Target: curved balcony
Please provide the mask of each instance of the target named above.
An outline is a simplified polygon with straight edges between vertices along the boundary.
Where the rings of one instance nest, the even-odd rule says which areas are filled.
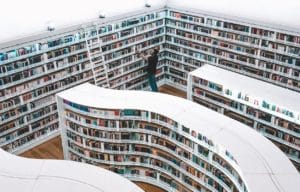
[[[36,192],[70,191],[75,192],[114,192],[118,191],[133,192],[142,192],[144,191],[128,180],[114,173],[98,167],[64,160],[41,160],[24,158],[12,155],[0,149],[0,179],[1,187],[4,191],[17,192],[21,191]],[[118,182],[118,186],[114,184]]]

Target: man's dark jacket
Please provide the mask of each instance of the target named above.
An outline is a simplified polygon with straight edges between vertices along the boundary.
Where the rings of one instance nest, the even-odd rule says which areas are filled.
[[[156,68],[158,61],[158,56],[156,53],[155,55],[151,55],[148,59],[147,71],[149,75],[152,75],[156,73]]]

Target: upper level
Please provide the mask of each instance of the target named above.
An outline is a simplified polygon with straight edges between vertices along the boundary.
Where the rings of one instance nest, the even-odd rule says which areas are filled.
[[[128,180],[114,173],[98,167],[86,164],[73,162],[64,160],[42,160],[22,158],[8,153],[0,149],[0,177],[1,189],[4,191],[17,192],[21,191],[28,192],[42,192],[65,191],[82,192],[80,191],[91,192],[114,192],[118,191],[131,192],[143,192],[143,190]],[[118,185],[114,184],[118,183]]]
[[[0,32],[0,49],[4,49],[37,40],[41,38],[50,38],[58,34],[65,32],[69,32],[92,25],[110,22],[117,19],[130,17],[138,14],[160,9],[179,10],[192,14],[202,14],[207,22],[212,24],[221,22],[220,20],[228,21],[225,27],[238,31],[251,32],[253,34],[271,36],[280,40],[284,40],[290,42],[300,43],[299,33],[300,27],[297,20],[300,16],[298,9],[300,2],[293,0],[286,0],[283,7],[281,2],[275,2],[271,0],[267,0],[262,2],[257,0],[253,1],[248,0],[241,2],[237,0],[226,0],[221,2],[217,0],[207,1],[203,0],[197,1],[188,0],[183,3],[178,0],[161,1],[157,0],[151,0],[145,1],[137,0],[133,0],[129,2],[117,0],[113,0],[106,2],[92,0],[88,0],[83,4],[71,4],[68,2],[61,2],[57,0],[51,1],[47,6],[47,11],[44,5],[37,3],[33,0],[24,2],[17,2],[20,9],[16,10],[16,2],[14,1],[7,2],[6,7],[0,14],[0,20],[3,27]],[[46,31],[49,21],[56,24],[54,31]],[[145,7],[145,2],[149,2],[152,7]],[[104,19],[98,19],[100,14],[105,15]],[[11,11],[12,10],[18,11],[18,15]],[[242,25],[251,25],[251,29],[247,26]],[[51,11],[55,9],[55,14]],[[234,26],[236,24],[240,25]]]
[[[243,19],[247,18],[252,21],[264,22],[271,26],[275,25],[284,30],[288,29],[291,31],[299,31],[300,25],[297,19],[300,17],[299,12],[299,1],[295,0],[288,0],[283,2],[279,1],[267,0],[262,1],[256,0],[247,0],[242,2],[238,0],[225,0],[221,1],[215,0],[208,1],[202,0],[195,1],[189,0],[183,2],[178,0],[170,0],[166,1],[152,0],[145,1],[141,0],[122,1],[120,0],[102,1],[92,0],[86,0],[85,3],[78,3],[62,2],[58,0],[54,0],[42,4],[34,0],[30,0],[23,2],[13,0],[5,3],[4,8],[0,14],[0,19],[2,27],[0,33],[0,43],[11,39],[15,39],[24,35],[28,35],[32,33],[45,30],[47,26],[47,22],[51,21],[55,23],[58,27],[83,22],[97,17],[100,12],[104,13],[107,17],[136,10],[147,9],[144,5],[146,1],[153,7],[158,6],[162,7],[166,5],[174,7],[182,7],[189,10],[193,9],[197,9],[208,12],[214,13],[222,17],[232,16],[233,17]]]
[[[300,97],[300,94],[294,91],[273,85],[269,83],[239,74],[213,66],[209,65],[205,65],[190,73],[191,78],[193,77],[201,79],[202,86],[207,86],[214,91],[216,91],[226,97],[244,104],[246,104],[270,114],[274,115],[297,124],[300,124],[300,103],[296,101],[298,101]]]
[[[59,103],[65,102],[76,110],[80,111],[87,116],[93,116],[96,114],[103,115],[101,110],[123,110],[128,109],[145,111],[158,114],[177,122],[174,128],[183,130],[188,128],[192,135],[189,137],[194,138],[193,133],[204,135],[211,141],[210,150],[225,158],[238,172],[242,179],[246,184],[249,191],[279,191],[293,191],[298,187],[299,179],[299,174],[284,154],[269,141],[258,133],[244,125],[190,101],[173,96],[163,94],[139,91],[122,91],[106,89],[89,84],[84,84],[57,94]],[[228,154],[231,154],[229,159]],[[287,177],[291,179],[286,180]]]

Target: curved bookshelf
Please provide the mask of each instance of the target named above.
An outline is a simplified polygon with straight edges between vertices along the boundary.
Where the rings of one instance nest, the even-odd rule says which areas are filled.
[[[141,181],[155,185],[168,191],[271,191],[278,187],[291,192],[299,180],[298,172],[280,150],[265,138],[246,126],[189,101],[172,96],[156,93],[136,91],[119,91],[102,88],[89,84],[84,84],[58,94],[57,99],[60,123],[62,134],[64,154],[66,159],[88,163],[103,167],[126,177],[134,181]],[[281,180],[283,168],[286,173],[295,177],[288,181]],[[270,178],[271,172],[276,174]],[[258,185],[263,181],[266,185]]]

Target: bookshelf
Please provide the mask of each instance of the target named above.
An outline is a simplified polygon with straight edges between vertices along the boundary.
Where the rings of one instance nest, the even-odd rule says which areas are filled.
[[[19,45],[13,50],[7,52],[7,57],[3,55],[1,50],[1,67],[0,82],[1,88],[0,107],[1,111],[0,144],[2,148],[13,153],[21,153],[38,143],[39,138],[57,136],[59,128],[57,118],[56,104],[53,96],[60,91],[85,82],[90,82],[103,87],[109,87],[117,89],[147,89],[148,85],[144,68],[145,64],[141,59],[137,58],[134,52],[135,49],[147,50],[156,46],[161,46],[164,40],[164,18],[165,10],[148,13],[143,13],[136,16],[131,16],[124,18],[117,19],[112,22],[102,23],[94,23],[87,25],[83,25],[74,31],[64,33],[51,38],[37,39],[34,44],[27,44],[22,47]],[[157,78],[160,82],[164,77],[164,58],[161,57],[159,67],[157,73]]]
[[[140,181],[157,185],[153,180],[159,181],[158,186],[170,191],[184,191],[188,190],[205,191],[245,191],[258,186],[256,182],[267,181],[269,176],[268,169],[256,168],[264,163],[271,150],[273,156],[268,158],[267,163],[272,166],[272,170],[277,170],[283,167],[297,175],[297,171],[289,160],[272,143],[255,131],[240,123],[197,104],[181,98],[157,93],[138,91],[115,90],[102,88],[87,83],[59,93],[57,97],[60,125],[62,125],[62,140],[65,159],[88,163],[106,168],[134,181]],[[273,185],[260,185],[258,190],[263,190]],[[290,180],[289,186],[295,181]],[[257,177],[256,173],[262,177]]]
[[[149,90],[145,68],[146,64],[134,54],[136,49],[146,51],[156,46],[160,47],[159,63],[156,77],[159,85],[168,84],[184,91],[186,90],[188,73],[206,63],[218,67],[258,79],[299,92],[300,88],[299,80],[300,66],[300,33],[281,29],[276,26],[270,27],[263,24],[238,20],[234,18],[217,16],[173,7],[146,8],[139,11],[91,21],[53,31],[32,36],[0,45],[0,146],[6,150],[18,154],[34,146],[39,139],[39,135],[57,134],[59,129],[55,112],[47,109],[55,107],[54,95],[61,91],[86,82],[90,82],[101,87],[120,89]],[[39,113],[39,118],[31,117],[31,113]],[[41,131],[39,134],[34,134],[37,127]],[[31,143],[25,147],[21,147],[26,143]],[[40,114],[38,110],[45,110]],[[43,126],[46,122],[51,124]]]
[[[281,149],[290,159],[299,170],[300,163],[300,115],[298,105],[292,102],[299,97],[298,93],[285,89],[248,77],[244,76],[212,66],[204,65],[204,66],[190,73],[188,79],[188,89],[187,91],[188,99],[205,106],[220,113],[243,123],[249,126],[269,139]]]
[[[147,183],[153,179],[157,179],[164,185],[164,189],[168,189],[182,191],[190,189],[204,191],[219,190],[246,191],[246,188],[239,174],[238,162],[228,150],[216,152],[221,147],[203,134],[189,127],[184,126],[181,121],[176,120],[160,113],[133,107],[127,108],[123,102],[119,103],[120,108],[92,107],[77,103],[71,99],[65,96],[63,92],[57,96],[59,108],[59,114],[65,114],[65,116],[60,116],[61,125],[63,125],[62,132],[64,154],[66,159],[84,162],[104,167],[128,178],[134,180],[141,177]],[[74,88],[78,90],[98,89],[97,87],[87,84]],[[107,97],[106,92],[107,90],[99,88],[99,93],[98,98]],[[149,93],[139,95],[144,98],[152,95]],[[125,99],[120,91],[117,95],[121,98]],[[70,90],[66,95],[76,93]],[[129,92],[138,95],[142,92]],[[158,99],[158,103],[163,104]],[[114,95],[117,93],[108,93]]]

